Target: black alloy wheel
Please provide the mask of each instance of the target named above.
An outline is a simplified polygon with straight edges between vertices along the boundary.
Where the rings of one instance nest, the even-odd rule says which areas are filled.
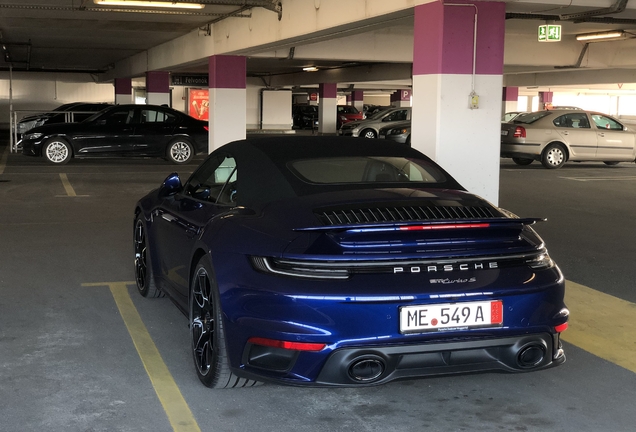
[[[196,371],[199,379],[205,386],[218,389],[242,387],[250,387],[261,383],[256,381],[239,377],[232,373],[229,367],[221,309],[218,298],[218,293],[211,265],[208,258],[204,256],[199,261],[195,269],[191,284],[189,304],[189,316],[192,352]]]
[[[153,278],[149,257],[148,244],[145,224],[140,215],[135,222],[134,241],[135,265],[135,278],[137,287],[140,294],[144,297],[156,298],[157,297],[163,297],[163,292],[158,289]]]

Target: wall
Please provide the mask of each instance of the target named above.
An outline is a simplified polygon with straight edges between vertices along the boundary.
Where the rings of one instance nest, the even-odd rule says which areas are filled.
[[[114,102],[114,89],[112,83],[96,84],[90,74],[64,74],[16,72],[13,76],[12,84],[13,102],[13,108],[18,114],[19,118],[31,111],[46,111],[51,110],[63,104],[73,102]],[[10,119],[10,76],[8,72],[0,72],[0,128],[8,130]]]

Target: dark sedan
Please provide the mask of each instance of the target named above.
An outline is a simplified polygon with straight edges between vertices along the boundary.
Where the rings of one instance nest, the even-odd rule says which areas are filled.
[[[17,125],[17,133],[21,136],[28,131],[36,127],[47,124],[80,122],[86,119],[95,113],[103,110],[114,105],[106,103],[92,103],[75,102],[64,104],[49,112],[29,115],[22,118]]]
[[[71,158],[125,156],[141,156],[162,157],[176,164],[183,164],[189,162],[195,154],[208,152],[208,123],[191,117],[180,112],[163,106],[143,105],[119,105],[107,109],[92,116],[80,123],[47,125],[35,128],[26,133],[21,142],[23,155],[42,156],[52,163],[59,164],[67,163]]]
[[[416,149],[391,143],[327,136],[259,138],[233,142],[214,151],[183,185],[176,172],[136,204],[134,215],[135,274],[139,293],[146,297],[169,296],[187,318],[195,370],[203,385],[216,388],[245,387],[264,380],[296,385],[357,386],[380,384],[397,379],[481,371],[527,372],[558,365],[566,361],[559,334],[566,329],[569,312],[564,304],[564,277],[549,256],[543,241],[530,226],[540,219],[522,219],[466,191],[445,171]]]

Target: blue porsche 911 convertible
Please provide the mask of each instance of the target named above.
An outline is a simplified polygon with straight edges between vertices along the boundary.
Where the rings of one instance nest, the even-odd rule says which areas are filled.
[[[136,204],[134,228],[135,271],[138,290],[144,297],[168,296],[188,318],[192,352],[198,378],[207,386],[217,388],[243,387],[266,381],[296,385],[331,386],[375,385],[398,379],[482,371],[525,372],[556,366],[566,361],[559,336],[566,328],[569,313],[564,303],[564,278],[531,225],[541,219],[518,217],[466,191],[449,174],[416,149],[378,141],[336,137],[277,137],[248,139],[227,144],[210,154],[184,184],[176,173]]]

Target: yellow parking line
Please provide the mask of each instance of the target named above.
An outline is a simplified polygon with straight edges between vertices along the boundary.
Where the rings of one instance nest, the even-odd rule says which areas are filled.
[[[114,298],[118,308],[152,384],[172,427],[174,432],[200,432],[200,429],[191,411],[163,360],[157,348],[147,330],[129,295],[127,285],[134,285],[136,282],[105,282],[103,283],[87,283],[81,285],[86,287],[101,286],[108,286]]]
[[[569,327],[562,335],[564,340],[595,355],[636,373],[636,319],[636,304],[612,296],[567,280],[566,285],[566,303],[571,313],[569,321]]]
[[[59,175],[65,190],[68,196],[77,197],[76,193],[71,185],[69,181],[66,173],[60,173]]]

